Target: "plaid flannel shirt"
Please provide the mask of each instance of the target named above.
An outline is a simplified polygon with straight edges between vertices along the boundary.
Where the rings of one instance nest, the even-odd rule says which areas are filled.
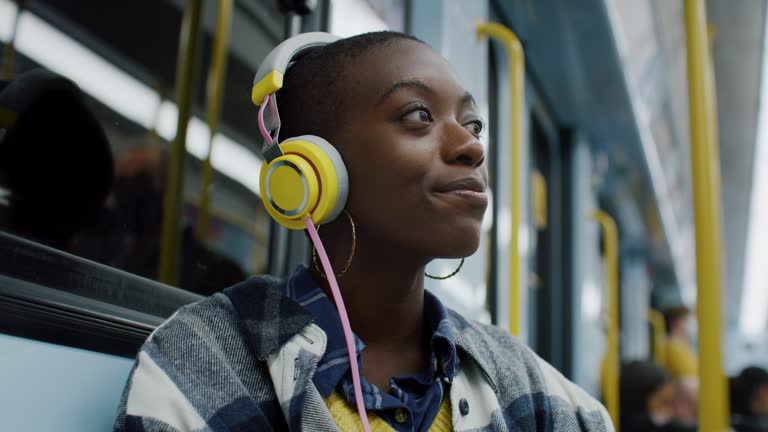
[[[199,302],[183,307],[151,334],[140,351],[125,388],[115,423],[115,431],[258,431],[281,430],[304,431],[338,431],[323,398],[311,380],[327,346],[327,337],[304,308],[284,295],[286,282],[269,277],[254,277]],[[610,432],[614,430],[606,411],[601,405],[504,330],[467,320],[448,309],[449,322],[456,341],[461,365],[449,389],[453,428],[458,431],[505,431]]]

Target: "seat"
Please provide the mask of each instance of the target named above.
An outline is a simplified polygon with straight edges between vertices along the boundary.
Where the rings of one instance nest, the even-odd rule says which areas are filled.
[[[54,431],[102,432],[112,429],[120,398],[134,359],[116,356],[2,334],[0,334],[0,382],[2,386],[0,393],[0,416],[3,430],[14,431]]]

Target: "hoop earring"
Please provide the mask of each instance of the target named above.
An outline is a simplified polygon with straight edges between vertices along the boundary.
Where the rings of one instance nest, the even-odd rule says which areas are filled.
[[[342,270],[338,273],[336,275],[337,278],[341,278],[345,274],[349,268],[351,264],[352,259],[355,253],[356,243],[356,231],[354,222],[352,217],[350,213],[344,208],[343,212],[347,217],[349,221],[351,227],[352,237],[352,242],[351,251]],[[324,279],[328,279],[324,273],[320,268],[317,262],[317,253],[315,248],[313,245],[312,252],[312,259],[314,267],[323,278]],[[317,231],[320,232],[320,228],[318,225]]]
[[[448,279],[456,275],[461,269],[464,263],[465,259],[466,258],[462,258],[458,266],[453,272],[446,276],[437,276],[429,275],[431,274],[425,272],[425,276],[429,278],[439,280],[443,280]]]

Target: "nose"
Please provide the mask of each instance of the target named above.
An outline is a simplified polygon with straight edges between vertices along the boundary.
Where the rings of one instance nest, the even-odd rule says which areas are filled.
[[[443,142],[444,156],[447,163],[467,166],[475,168],[483,164],[485,157],[485,149],[478,139],[463,126],[453,122],[446,126],[448,130]]]

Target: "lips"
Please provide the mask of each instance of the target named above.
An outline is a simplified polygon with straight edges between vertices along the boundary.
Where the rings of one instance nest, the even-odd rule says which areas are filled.
[[[435,192],[441,193],[458,192],[464,191],[469,192],[484,193],[487,186],[485,181],[477,177],[468,177],[446,183],[435,188]]]
[[[488,204],[488,197],[486,193],[487,184],[482,178],[473,176],[460,179],[442,184],[434,189],[435,195],[448,202],[454,205],[464,206],[468,206],[473,209],[480,211],[481,215],[485,210]]]

